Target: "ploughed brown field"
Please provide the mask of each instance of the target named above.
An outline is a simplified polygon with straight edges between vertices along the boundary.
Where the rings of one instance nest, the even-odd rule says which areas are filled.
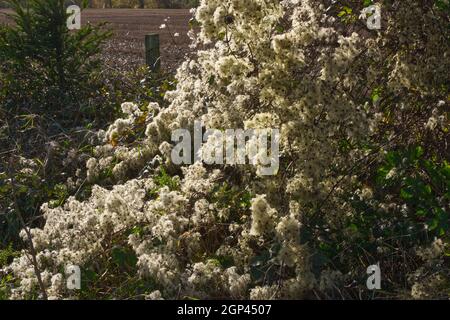
[[[113,31],[113,36],[106,45],[103,51],[103,60],[112,68],[125,71],[130,70],[142,65],[145,65],[144,42],[145,35],[151,33],[160,33],[160,39],[162,66],[164,70],[172,70],[178,66],[183,60],[186,54],[190,53],[189,46],[190,41],[187,35],[189,28],[188,22],[192,16],[188,10],[180,9],[87,9],[82,12],[82,24],[90,23],[95,24],[103,22],[107,22],[106,27]],[[7,10],[0,10],[0,23],[8,23],[9,20],[5,13],[12,13]],[[161,24],[167,24],[167,29],[160,29]],[[174,37],[174,33],[179,33],[179,37]],[[168,21],[163,21],[168,18]]]

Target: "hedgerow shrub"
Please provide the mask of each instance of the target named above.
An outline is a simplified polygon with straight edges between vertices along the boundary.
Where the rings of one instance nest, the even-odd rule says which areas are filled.
[[[48,204],[41,206],[47,223],[43,228],[31,230],[46,294],[51,298],[145,298],[149,299],[210,298],[260,299],[357,298],[375,295],[391,298],[449,298],[448,226],[449,199],[448,134],[448,58],[448,14],[433,1],[420,0],[382,1],[383,27],[378,31],[369,31],[357,15],[368,1],[354,1],[345,10],[338,4],[327,7],[328,1],[306,0],[203,0],[194,15],[202,29],[192,41],[201,47],[195,59],[187,61],[177,70],[177,89],[166,93],[168,105],[153,103],[143,107],[129,102],[121,105],[125,116],[97,135],[104,143],[95,147],[94,156],[86,162],[87,180],[101,184],[106,171],[114,185],[93,186],[90,199],[79,201],[72,197],[63,205],[53,208]],[[172,130],[191,127],[198,118],[208,127],[222,129],[275,127],[281,130],[279,173],[273,176],[258,176],[258,166],[210,166],[199,163],[182,167],[174,165],[170,160]],[[10,292],[11,298],[28,298],[43,295],[26,251],[6,269],[17,284]],[[380,262],[385,286],[381,293],[368,292],[365,285],[367,267]],[[73,264],[81,266],[83,286],[80,292],[67,291],[64,280],[64,267]]]
[[[106,126],[120,115],[121,101],[130,100],[140,103],[151,100],[161,101],[163,92],[171,88],[171,75],[151,73],[144,67],[128,72],[119,72],[101,62],[100,47],[108,35],[97,26],[87,25],[80,30],[68,31],[66,25],[66,13],[64,2],[59,0],[37,1],[10,1],[14,10],[12,25],[0,27],[0,158],[0,250],[12,243],[16,249],[25,245],[20,242],[19,231],[23,226],[17,211],[18,206],[25,223],[32,227],[41,227],[43,222],[39,210],[42,203],[48,202],[53,206],[62,204],[73,191],[66,183],[69,177],[75,176],[78,169],[91,156],[92,144],[96,139],[95,131]],[[80,198],[89,193],[89,184],[85,183],[78,194]],[[59,70],[64,80],[65,86],[60,86]]]
[[[21,248],[19,232],[23,226],[16,212],[15,203],[20,207],[25,222],[34,227],[43,226],[39,208],[44,202],[48,202],[53,206],[61,205],[66,201],[67,197],[77,191],[80,186],[71,183],[73,177],[87,179],[81,173],[77,173],[91,156],[94,148],[92,144],[97,141],[96,131],[121,114],[120,103],[123,99],[130,99],[144,105],[145,101],[162,101],[164,92],[174,88],[173,75],[150,73],[147,67],[127,73],[108,72],[98,96],[79,110],[80,117],[74,118],[74,111],[67,107],[65,115],[61,114],[51,117],[47,112],[35,113],[26,110],[17,114],[0,105],[0,249],[12,242],[16,248]],[[115,181],[109,181],[110,174],[105,170],[100,181],[84,182],[77,195],[80,200],[87,196],[92,183],[110,184]],[[15,189],[11,186],[14,179]],[[95,106],[100,106],[98,111]]]

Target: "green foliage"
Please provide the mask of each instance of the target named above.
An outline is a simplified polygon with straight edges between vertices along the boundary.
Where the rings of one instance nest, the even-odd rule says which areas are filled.
[[[412,252],[406,253],[409,249],[429,246],[436,237],[449,242],[450,202],[450,167],[448,161],[438,161],[421,146],[412,146],[405,149],[387,152],[382,163],[374,170],[368,183],[373,191],[373,196],[368,199],[358,194],[345,194],[346,197],[358,214],[349,217],[328,232],[319,233],[322,241],[316,243],[318,250],[313,260],[323,266],[327,264],[338,265],[341,271],[364,275],[364,268],[383,260],[386,268],[388,264],[397,271],[389,273],[389,279],[384,281],[385,285],[384,290],[392,290],[391,284],[406,282],[406,275],[417,261]],[[310,236],[307,241],[316,242],[313,235],[317,236],[312,227],[309,231]],[[380,204],[393,204],[387,211],[380,208]],[[365,283],[363,277],[360,283]]]
[[[13,278],[12,275],[8,274],[3,277],[0,277],[0,301],[3,300],[7,300],[9,296],[10,287],[13,282]]]
[[[57,207],[61,206],[67,198],[69,194],[68,191],[67,186],[63,184],[56,184],[49,195],[51,195],[54,199],[50,201],[49,205],[54,208]]]
[[[6,266],[12,262],[13,258],[18,256],[20,254],[14,250],[12,244],[10,244],[4,249],[0,250],[0,269]]]
[[[404,151],[388,152],[386,156],[385,164],[380,167],[378,171],[377,181],[382,191],[394,195],[402,203],[412,209],[410,217],[413,221],[425,223],[432,237],[435,236],[442,237],[447,235],[449,230],[450,208],[448,204],[450,203],[450,164],[446,161],[439,163],[431,158],[426,158],[424,148],[420,146],[416,146]],[[390,177],[389,173],[393,171],[397,173]]]
[[[450,12],[450,4],[448,0],[436,0],[435,3],[436,7],[440,10]]]
[[[157,187],[149,192],[149,196],[152,198],[156,198],[158,195],[159,190],[165,187],[167,187],[172,191],[179,190],[180,186],[180,181],[176,179],[167,173],[166,169],[165,169],[162,165],[157,174],[153,179]]]
[[[229,221],[240,221],[242,217],[249,213],[251,205],[251,200],[253,196],[248,190],[239,188],[238,186],[234,186],[226,182],[221,186],[216,188],[213,192],[210,198],[211,202],[216,204],[218,208],[223,209],[229,210]]]
[[[16,210],[14,202],[16,198],[17,204],[23,211],[27,212],[25,218],[30,219],[35,218],[35,210],[42,199],[43,194],[49,191],[47,190],[42,182],[38,170],[32,172],[24,171],[19,171],[14,175],[15,188],[13,189],[10,179],[6,173],[0,173],[0,206],[4,207],[4,214],[0,215],[0,247],[9,243],[18,241],[17,236],[22,227],[19,219],[15,211]]]
[[[353,9],[347,6],[343,6],[337,15],[341,20],[344,23],[349,24],[354,22],[357,20],[357,16],[354,14]]]
[[[96,257],[95,264],[87,264],[87,266],[81,269],[82,278],[81,279],[81,290],[75,293],[78,299],[111,299],[119,297],[122,298],[141,298],[155,290],[155,284],[150,280],[142,279],[135,276],[137,272],[137,258],[135,252],[119,239],[114,239],[118,244],[115,246],[102,257]],[[137,232],[138,226],[131,233]]]
[[[169,175],[164,167],[161,167],[161,168],[158,175],[154,178],[155,183],[160,187],[169,187],[170,190],[178,190],[179,188],[179,181],[174,179],[174,178]]]
[[[215,191],[213,195],[213,201],[217,203],[220,208],[234,208],[239,209],[246,210],[250,209],[252,196],[247,190],[241,190],[235,186],[232,186],[227,183],[225,183]]]
[[[95,57],[100,51],[101,45],[110,34],[88,25],[74,32],[68,30],[66,23],[68,16],[64,0],[32,0],[25,2],[14,0],[8,1],[15,13],[11,16],[15,23],[10,26],[3,27],[0,33],[0,61],[2,65],[0,80],[7,91],[7,96],[3,98],[14,106],[18,103],[21,105],[26,103],[41,107],[57,108],[67,104],[77,104],[92,92],[93,74],[99,70],[99,60]]]
[[[124,247],[114,247],[111,254],[113,263],[119,268],[124,269],[130,269],[135,268],[137,263],[137,259],[136,255],[134,251],[128,248]]]
[[[19,252],[16,252],[13,248],[12,243],[5,248],[0,250],[0,270],[4,267],[10,264],[15,257],[19,256]],[[3,275],[0,271],[0,300],[6,300],[9,295],[9,290],[13,281],[12,275],[8,274]]]

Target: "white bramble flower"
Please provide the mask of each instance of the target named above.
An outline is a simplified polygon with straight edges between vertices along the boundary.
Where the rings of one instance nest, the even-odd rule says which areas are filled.
[[[161,292],[159,290],[155,290],[157,291],[154,291],[148,295],[146,295],[145,299],[148,300],[165,300],[162,297]]]
[[[250,233],[250,235],[259,236],[263,235],[266,231],[273,230],[273,222],[277,214],[276,210],[270,207],[266,199],[265,195],[260,195],[253,199],[252,200],[252,204],[251,208],[252,212],[252,223]]]

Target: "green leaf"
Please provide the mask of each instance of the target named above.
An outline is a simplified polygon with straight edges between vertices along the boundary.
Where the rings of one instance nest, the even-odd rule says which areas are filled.
[[[126,248],[118,247],[116,247],[112,249],[112,253],[111,255],[114,263],[121,267],[134,267],[137,263],[137,258],[133,251]]]
[[[221,263],[218,259],[212,258],[214,259],[208,259],[208,261],[207,262],[217,267],[221,267]]]
[[[277,25],[276,27],[276,31],[277,33],[281,33],[285,32],[285,28],[281,25]]]
[[[429,230],[432,231],[436,230],[438,228],[439,224],[439,220],[436,218],[431,220],[430,220],[428,224]]]
[[[428,214],[427,213],[425,210],[421,209],[420,209],[416,211],[416,215],[420,217],[424,217]]]
[[[411,199],[413,198],[413,194],[409,191],[404,188],[402,188],[400,192],[400,195],[402,199],[407,200]]]
[[[338,17],[343,17],[347,15],[351,15],[353,12],[352,8],[350,8],[347,6],[343,6],[341,11],[338,13]]]
[[[417,159],[421,158],[424,154],[424,150],[421,146],[417,146],[414,150],[415,151],[414,153],[415,159]]]
[[[374,105],[381,97],[381,89],[379,88],[375,88],[377,89],[374,89],[371,96],[372,102]]]

